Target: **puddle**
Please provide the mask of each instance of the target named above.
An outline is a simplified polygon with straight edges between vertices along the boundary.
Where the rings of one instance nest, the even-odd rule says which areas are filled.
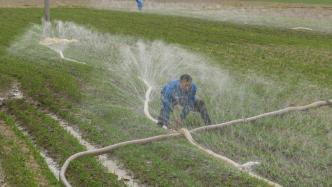
[[[23,94],[20,90],[19,88],[19,84],[18,82],[14,82],[14,84],[12,86],[11,90],[9,91],[8,98],[11,99],[21,99],[23,98]]]

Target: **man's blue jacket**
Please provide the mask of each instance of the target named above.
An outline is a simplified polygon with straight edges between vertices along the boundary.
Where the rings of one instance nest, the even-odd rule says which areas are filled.
[[[183,109],[181,115],[180,114],[181,119],[185,119],[188,114],[194,107],[196,91],[197,90],[196,85],[192,82],[191,88],[186,92],[181,90],[180,85],[180,80],[174,80],[170,82],[162,89],[161,93],[162,105],[162,117],[161,115],[164,124],[168,124],[170,111],[171,113],[174,105],[179,104],[183,107]]]

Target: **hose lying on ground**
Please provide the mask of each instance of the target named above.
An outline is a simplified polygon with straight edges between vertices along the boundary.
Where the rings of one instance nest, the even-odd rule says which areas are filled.
[[[282,186],[281,185],[259,176],[249,170],[249,168],[246,168],[247,163],[242,165],[237,163],[234,161],[224,156],[218,154],[212,151],[201,146],[195,141],[191,135],[191,133],[185,128],[181,128],[180,131],[190,143],[199,149],[208,154],[216,158],[226,162],[240,170],[246,172],[251,176],[258,179],[263,181],[272,186],[278,187]]]
[[[217,129],[226,126],[255,121],[258,119],[270,116],[277,116],[285,114],[294,111],[302,111],[320,107],[325,106],[332,106],[332,99],[325,101],[318,101],[308,105],[295,107],[288,107],[284,109],[279,110],[262,114],[255,116],[231,121],[219,124],[200,127],[189,131],[183,129],[179,132],[163,135],[155,136],[147,138],[128,141],[123,142],[115,144],[99,149],[88,151],[80,152],[73,155],[68,158],[65,162],[61,169],[60,174],[60,179],[63,184],[67,187],[71,187],[70,183],[66,180],[65,174],[70,162],[76,159],[84,156],[93,155],[99,155],[111,152],[112,150],[129,145],[138,144],[144,144],[148,143],[167,139],[177,137],[184,135],[188,141],[197,147],[201,150],[209,154],[218,159],[220,159],[230,164],[236,168],[248,173],[249,175],[258,179],[266,182],[272,186],[280,186],[280,185],[252,173],[251,171],[243,169],[242,165],[237,163],[226,157],[218,155],[207,149],[203,148],[194,142],[190,134],[191,133],[207,130]]]
[[[149,111],[149,107],[150,97],[152,90],[152,86],[144,79],[140,77],[138,77],[140,80],[144,82],[144,83],[148,88],[145,95],[144,108],[144,113],[147,118],[156,123],[158,122],[158,120],[152,117],[152,116]]]

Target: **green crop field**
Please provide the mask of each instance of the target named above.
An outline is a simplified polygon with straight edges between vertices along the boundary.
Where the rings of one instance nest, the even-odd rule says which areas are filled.
[[[23,38],[30,30],[41,32],[41,16],[44,10],[37,8],[0,8],[0,95],[9,89],[14,80],[19,82],[26,98],[18,100],[6,101],[0,114],[0,119],[13,128],[16,122],[25,128],[36,143],[36,148],[28,143],[42,169],[42,173],[48,184],[55,186],[60,185],[45,168],[45,164],[38,156],[35,149],[44,149],[61,166],[69,156],[84,149],[82,145],[46,114],[45,110],[51,111],[67,121],[74,127],[79,129],[85,139],[99,146],[105,146],[120,142],[167,133],[145,117],[138,105],[142,102],[125,91],[139,79],[126,79],[131,72],[111,73],[98,62],[105,59],[98,54],[114,54],[116,49],[111,47],[104,50],[99,44],[107,45],[108,41],[121,45],[135,44],[148,46],[144,50],[149,50],[151,46],[158,46],[166,51],[160,51],[160,55],[167,52],[182,56],[182,52],[198,55],[207,61],[201,64],[209,67],[212,75],[205,71],[206,78],[197,79],[206,81],[207,87],[202,81],[198,81],[198,92],[205,99],[214,123],[219,123],[280,109],[292,105],[303,105],[319,100],[332,99],[332,35],[315,32],[297,31],[255,26],[247,26],[228,23],[173,16],[81,8],[52,8],[52,19],[74,24],[80,34],[87,33],[96,38],[100,43],[78,49],[70,48],[64,53],[88,63],[86,64],[74,63],[60,58],[54,51],[40,45],[24,42],[35,38]],[[226,156],[240,163],[258,160],[261,164],[253,168],[256,173],[283,186],[332,186],[332,108],[326,107],[310,111],[290,113],[280,117],[272,117],[215,131],[192,134],[198,143],[218,153]],[[199,151],[183,139],[180,138],[143,145],[120,148],[112,153],[127,169],[131,170],[139,181],[150,186],[268,186],[263,182],[255,179],[243,172],[238,171],[230,166]],[[70,182],[75,186],[124,186],[123,182],[116,180],[116,176],[106,172],[95,158],[83,158],[72,163],[67,173]],[[1,164],[9,184],[16,186],[15,175],[21,175],[18,180],[23,182],[37,175],[26,168],[17,172],[7,165]],[[1,141],[0,146],[1,156],[0,163],[12,159],[18,169],[25,167],[24,163],[9,155],[3,153],[8,142]],[[190,115],[183,125],[189,129],[200,126],[196,115]],[[152,106],[155,116],[159,108],[159,89],[163,86],[158,84]],[[213,80],[222,77],[227,77],[221,87],[222,94],[212,85],[222,80]],[[165,54],[165,63],[173,59]],[[35,187],[37,180],[26,184]],[[149,44],[155,41],[162,41],[162,44]],[[34,105],[30,100],[38,101],[39,105]],[[323,0],[315,3],[331,3]],[[114,58],[108,61],[116,61],[116,53]],[[185,59],[195,58],[189,55]],[[5,139],[0,133],[0,140]]]

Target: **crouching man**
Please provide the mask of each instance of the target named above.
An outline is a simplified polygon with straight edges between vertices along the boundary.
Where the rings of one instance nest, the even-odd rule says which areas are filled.
[[[206,107],[204,101],[195,98],[197,87],[192,81],[192,77],[187,74],[182,74],[179,80],[174,80],[165,85],[161,92],[161,96],[162,106],[158,120],[158,124],[165,129],[167,129],[169,125],[170,112],[173,112],[174,106],[179,105],[183,107],[182,111],[180,115],[180,118],[176,120],[177,125],[180,125],[189,113],[191,111],[200,113],[201,117],[206,125],[210,125],[211,121]]]

